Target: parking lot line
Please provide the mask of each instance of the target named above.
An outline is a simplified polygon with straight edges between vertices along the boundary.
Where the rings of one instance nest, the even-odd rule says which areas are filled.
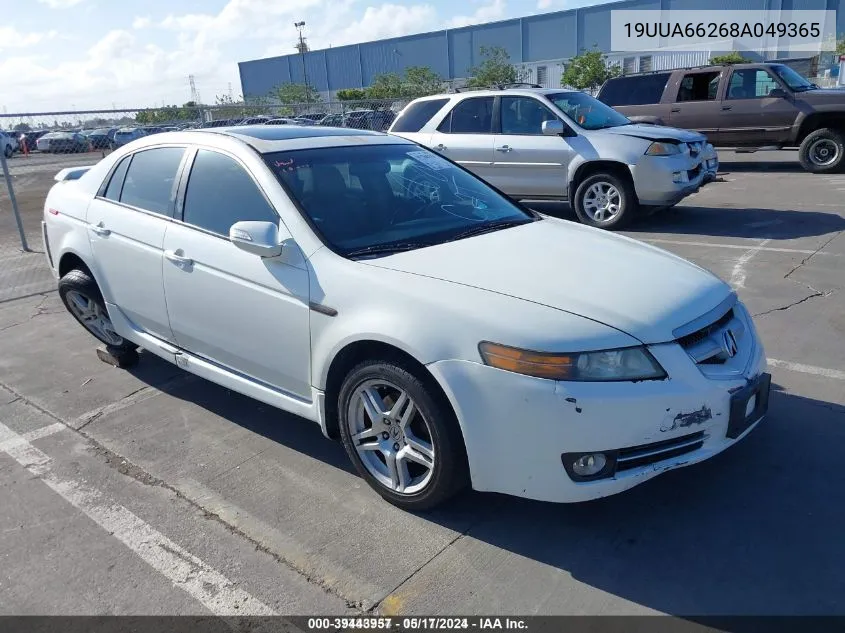
[[[749,250],[750,246],[747,244],[733,244],[680,240],[672,240],[657,238],[638,238],[634,237],[634,239],[650,243],[675,245],[733,249],[740,250]],[[838,257],[842,255],[838,253],[820,252],[810,249],[799,249],[763,246],[753,249],[759,252],[777,252],[799,254],[814,254],[817,256],[833,256]]]
[[[797,372],[811,374],[841,380],[845,380],[845,371],[797,363],[771,358],[767,358],[769,365]]]
[[[204,562],[156,530],[122,505],[109,502],[100,491],[73,479],[64,479],[52,472],[50,457],[30,443],[26,437],[18,434],[0,422],[0,450],[15,459],[20,465],[125,545],[173,584],[187,592],[216,616],[275,615],[274,611]],[[50,429],[57,425],[49,425],[42,430]]]
[[[746,274],[745,268],[748,263],[772,240],[770,239],[765,239],[756,246],[750,249],[745,253],[739,257],[732,270],[730,285],[736,289],[745,287]]]

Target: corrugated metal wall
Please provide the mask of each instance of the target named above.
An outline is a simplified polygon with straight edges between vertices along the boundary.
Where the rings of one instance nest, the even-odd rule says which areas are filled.
[[[409,66],[428,66],[445,79],[467,78],[470,68],[478,63],[480,48],[484,46],[504,47],[508,52],[512,62],[532,69],[545,60],[549,72],[562,73],[561,62],[593,46],[610,53],[610,13],[612,9],[671,10],[701,10],[702,0],[630,0],[586,8],[557,12],[498,22],[310,52],[303,56],[309,83],[329,98],[339,89],[365,87],[380,73],[402,71]],[[243,94],[248,98],[263,96],[281,83],[304,81],[303,57],[295,53],[286,56],[239,63]],[[785,10],[837,10],[838,32],[845,32],[845,0],[711,0],[710,9]],[[652,55],[652,70],[707,64],[709,51],[688,52],[662,51]],[[639,54],[618,55],[613,53],[612,58],[620,63],[633,56],[637,59],[635,66],[639,68]],[[790,56],[787,50],[769,54],[769,58]]]

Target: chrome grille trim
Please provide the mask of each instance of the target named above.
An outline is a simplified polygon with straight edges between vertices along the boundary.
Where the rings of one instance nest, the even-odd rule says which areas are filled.
[[[673,330],[672,334],[675,339],[680,339],[688,335],[696,332],[712,324],[718,320],[734,307],[738,299],[736,292],[732,292],[723,301],[711,310],[687,323]]]

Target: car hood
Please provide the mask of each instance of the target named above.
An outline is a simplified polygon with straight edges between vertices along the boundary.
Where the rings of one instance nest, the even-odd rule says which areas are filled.
[[[840,88],[834,89],[819,89],[802,92],[795,95],[797,98],[812,104],[817,103],[832,104],[837,103],[842,105],[845,110],[845,89]]]
[[[673,330],[712,310],[731,293],[730,287],[710,272],[665,251],[625,237],[554,218],[545,218],[530,224],[385,257],[363,261],[370,265],[482,289],[543,305],[597,321],[626,333],[649,345],[674,340]]]
[[[633,124],[603,129],[602,132],[616,135],[634,137],[650,140],[672,140],[684,142],[702,142],[706,140],[704,136],[700,133],[682,129],[663,126],[644,124]]]

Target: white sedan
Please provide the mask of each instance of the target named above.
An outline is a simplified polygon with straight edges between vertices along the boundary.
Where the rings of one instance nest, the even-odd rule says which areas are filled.
[[[449,160],[404,139],[371,132],[321,127],[248,126],[225,129],[165,133],[131,142],[92,167],[61,171],[45,203],[43,239],[62,299],[72,315],[116,354],[130,354],[139,346],[209,380],[318,423],[326,437],[340,438],[360,475],[388,501],[412,511],[432,507],[465,487],[557,502],[583,501],[620,492],[667,470],[707,459],[744,437],[767,411],[769,383],[763,350],[748,312],[728,286],[706,270],[661,250],[618,235],[541,215],[519,206]]]

